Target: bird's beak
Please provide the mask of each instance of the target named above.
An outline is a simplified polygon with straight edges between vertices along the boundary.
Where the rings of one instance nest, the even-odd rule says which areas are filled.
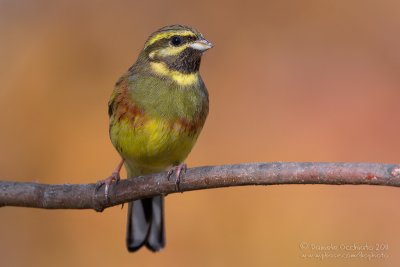
[[[211,43],[205,39],[200,39],[190,44],[189,46],[194,49],[203,52],[213,47],[212,43]]]

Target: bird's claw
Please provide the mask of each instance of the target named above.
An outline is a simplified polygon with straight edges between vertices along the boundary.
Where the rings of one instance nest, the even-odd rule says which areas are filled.
[[[182,176],[181,178],[182,173],[186,173],[187,167],[188,166],[184,163],[173,167],[169,170],[167,176],[169,182],[170,180],[171,175],[175,172],[176,179],[175,182],[175,187],[177,191],[180,191],[180,187],[179,187],[181,180]]]
[[[105,197],[108,202],[109,198],[109,189],[111,184],[115,181],[115,182],[117,185],[120,179],[120,177],[119,172],[113,172],[110,176],[104,179],[97,182],[96,187],[96,191],[98,191],[102,185],[105,185]]]

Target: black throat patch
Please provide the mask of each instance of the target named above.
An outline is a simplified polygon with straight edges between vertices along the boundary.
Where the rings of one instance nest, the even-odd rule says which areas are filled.
[[[178,71],[186,74],[198,72],[200,66],[201,58],[201,52],[192,48],[189,47],[187,48],[177,55],[166,57],[161,59],[162,62],[166,63],[166,64],[169,69]]]

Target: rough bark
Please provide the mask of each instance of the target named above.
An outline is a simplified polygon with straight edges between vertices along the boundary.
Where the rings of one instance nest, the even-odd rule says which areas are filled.
[[[255,163],[215,166],[210,166],[188,169],[181,179],[178,191],[175,185],[175,175],[168,180],[166,172],[120,180],[117,184],[110,186],[108,200],[104,193],[104,185],[96,191],[96,184],[60,184],[56,185],[25,182],[0,181],[0,206],[14,206],[53,209],[93,209],[100,212],[106,208],[134,200],[161,194],[165,195],[178,192],[235,186],[256,185],[303,184],[352,185],[367,185],[400,186],[400,165],[369,163],[307,163],[274,162],[270,163]]]

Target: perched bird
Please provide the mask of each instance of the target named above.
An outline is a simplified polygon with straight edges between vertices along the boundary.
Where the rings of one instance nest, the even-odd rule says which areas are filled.
[[[150,35],[136,62],[117,82],[109,102],[109,115],[110,119],[109,132],[112,143],[123,159],[111,176],[101,182],[106,185],[106,197],[108,188],[112,181],[119,180],[119,171],[124,163],[128,177],[132,177],[169,170],[169,174],[175,172],[177,185],[179,185],[180,176],[186,167],[184,161],[193,147],[205,122],[209,108],[208,93],[199,71],[202,53],[211,48],[212,44],[205,39],[201,33],[191,27],[179,25],[173,25],[164,27]],[[165,246],[164,221],[164,196],[156,197],[134,201],[128,206],[127,247],[130,252],[135,251],[144,246],[153,251],[158,251]]]

